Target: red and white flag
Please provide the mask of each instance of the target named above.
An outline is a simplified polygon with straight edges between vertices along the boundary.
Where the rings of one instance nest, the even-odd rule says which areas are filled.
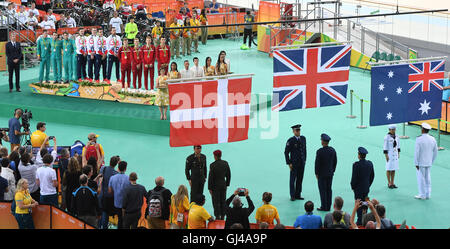
[[[195,145],[224,143],[231,142],[240,141],[248,139],[248,134],[250,111],[251,89],[251,77],[243,78],[223,79],[193,82],[169,83],[170,109],[170,146],[175,147]]]

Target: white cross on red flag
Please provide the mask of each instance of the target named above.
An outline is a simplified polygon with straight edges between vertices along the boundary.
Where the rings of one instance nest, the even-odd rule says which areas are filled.
[[[224,143],[231,142],[240,141],[248,139],[248,134],[250,111],[251,89],[251,77],[240,78],[176,83],[169,83],[170,113],[170,146],[175,147],[195,145]]]

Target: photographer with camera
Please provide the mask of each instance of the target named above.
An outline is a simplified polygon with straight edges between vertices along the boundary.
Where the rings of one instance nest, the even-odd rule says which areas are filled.
[[[249,220],[248,218],[253,211],[254,211],[255,207],[252,201],[249,196],[249,189],[239,188],[225,201],[227,206],[225,210],[226,220],[225,225],[225,229],[229,229],[233,224],[238,223],[242,225],[244,229],[250,229]],[[240,196],[245,196],[247,200],[249,208],[243,208],[243,205],[241,201]],[[232,203],[232,207],[229,207],[230,203]]]
[[[16,147],[20,147],[21,136],[24,135],[29,135],[30,133],[28,120],[31,119],[31,112],[26,112],[27,115],[23,118],[22,117],[24,113],[22,109],[19,108],[15,110],[14,117],[9,120],[9,139],[11,146],[11,151],[13,151]],[[24,132],[20,132],[22,126],[24,126]],[[20,124],[19,119],[20,119],[22,118],[23,125]]]
[[[51,155],[53,159],[51,163],[52,166],[57,157],[57,147],[56,138],[52,136],[49,137],[46,137],[40,148],[40,149],[36,155],[35,161],[34,162],[37,166],[39,168],[43,166],[44,166],[44,164],[43,159],[45,155],[49,154],[49,150],[47,149],[46,145],[50,139],[54,141],[53,149],[50,154]]]
[[[350,220],[350,222],[352,229],[359,229],[357,225],[354,221],[355,219],[356,214],[361,208],[366,207],[371,210],[371,211],[374,215],[376,220],[376,222],[370,221],[366,224],[365,229],[380,229],[381,227],[381,220],[375,208],[373,203],[369,200],[363,202],[360,198],[355,200],[355,204]]]
[[[44,142],[44,141],[47,136],[45,133],[46,129],[46,123],[42,122],[39,122],[36,128],[37,130],[31,134],[31,139],[30,137],[32,147],[41,147]],[[44,145],[47,147],[49,145],[48,142]]]

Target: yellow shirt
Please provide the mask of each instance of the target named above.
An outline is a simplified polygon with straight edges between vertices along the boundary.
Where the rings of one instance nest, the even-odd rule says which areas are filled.
[[[188,229],[206,229],[206,221],[211,218],[211,215],[201,206],[197,205],[194,203],[190,209],[188,219]]]
[[[19,191],[15,194],[16,208],[15,212],[18,214],[27,214],[29,213],[29,209],[28,208],[22,209],[19,206],[18,201],[22,201],[23,203],[23,205],[30,205],[32,202],[32,198],[28,190],[24,190],[26,191]]]
[[[176,79],[181,78],[179,77],[180,73],[176,71],[170,71],[169,74],[169,79]]]
[[[255,219],[259,221],[260,222],[266,222],[270,225],[274,224],[274,219],[279,219],[279,215],[277,209],[273,206],[269,204],[264,204],[259,208],[257,209]]]
[[[204,67],[205,71],[205,76],[214,76],[215,74],[215,67],[211,65],[211,67],[210,65],[207,69],[206,66]]]
[[[158,30],[157,26],[155,26],[154,28],[153,26],[152,33],[153,37],[157,39],[161,39],[160,38],[163,32],[163,28],[161,27],[160,26]]]
[[[181,29],[174,29],[170,31],[170,38],[173,40],[179,38],[180,32]],[[181,27],[181,26],[174,22],[174,23],[171,24],[170,27]]]
[[[35,130],[37,131],[33,132],[30,138],[32,146],[33,147],[41,147],[47,136],[45,133],[39,130]],[[48,146],[48,141],[46,145]]]
[[[183,213],[189,210],[189,201],[187,196],[186,195],[183,201],[179,203],[178,207],[175,207],[175,201],[174,196],[173,194],[171,198],[170,215],[170,223],[177,224],[177,217],[178,213]]]
[[[103,148],[101,144],[97,144],[99,145],[99,148],[101,156],[104,156],[104,152]],[[85,153],[86,147],[87,146],[83,147],[82,153]]]
[[[190,26],[200,26],[200,24],[199,20],[192,18],[190,21]],[[197,35],[197,34],[199,30],[198,28],[194,28],[192,29],[193,35]]]

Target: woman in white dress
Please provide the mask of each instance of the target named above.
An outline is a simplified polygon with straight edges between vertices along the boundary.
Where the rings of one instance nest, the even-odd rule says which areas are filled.
[[[388,181],[388,186],[390,189],[398,187],[394,183],[395,171],[399,169],[400,146],[399,141],[399,137],[395,134],[396,130],[396,125],[389,125],[389,133],[385,136],[384,140],[384,144],[383,148],[386,159],[386,173]]]

